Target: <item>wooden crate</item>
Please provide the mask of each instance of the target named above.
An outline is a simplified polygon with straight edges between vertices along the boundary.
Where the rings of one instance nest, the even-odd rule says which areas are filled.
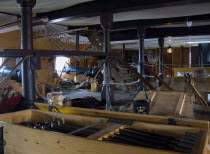
[[[181,154],[181,153],[141,147],[113,143],[101,141],[98,140],[104,135],[122,127],[122,125],[116,124],[111,124],[107,122],[108,118],[84,116],[81,115],[65,114],[35,110],[26,110],[24,111],[0,115],[1,120],[0,125],[3,126],[3,130],[4,148],[5,154],[61,154],[125,154],[129,153],[136,154],[176,154]],[[104,123],[98,126],[101,130],[92,135],[87,137],[83,137],[69,136],[68,135],[31,128],[19,125],[16,123],[25,122],[41,122],[52,119],[52,117],[56,117],[63,118],[67,121],[83,126],[91,124],[96,122],[100,119],[102,119]],[[181,126],[176,126],[153,123],[138,122],[136,121],[129,127],[133,128],[172,136],[179,136],[183,135],[186,131],[194,133],[202,132],[202,134],[197,141],[199,144],[193,148],[193,154],[207,154],[206,144],[207,145],[207,127],[208,123],[200,121],[200,124],[195,127]]]
[[[69,114],[82,115],[94,117],[99,117],[116,119],[123,120],[127,120],[143,122],[158,124],[168,124],[168,119],[172,117],[166,116],[150,115],[141,115],[133,113],[127,113],[117,112],[102,110],[89,109],[73,107],[69,107],[53,106],[52,110],[53,112],[57,112]],[[209,123],[205,121],[198,120],[186,119],[175,117],[173,117],[176,121],[176,125],[181,126],[196,127],[208,129],[209,125],[208,126]],[[45,111],[49,111],[49,106],[51,109],[51,105],[40,103],[35,103],[36,106],[41,110]]]

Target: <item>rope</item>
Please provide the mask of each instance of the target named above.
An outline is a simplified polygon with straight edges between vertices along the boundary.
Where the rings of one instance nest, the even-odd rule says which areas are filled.
[[[120,66],[115,66],[118,68],[122,70],[127,70],[125,71],[129,70],[126,68],[124,68]]]
[[[153,77],[155,76],[144,75],[144,77],[154,78]]]
[[[160,64],[153,64],[148,62],[142,61],[137,62],[139,63],[135,63],[138,64],[143,63],[144,65],[149,66],[158,66]]]
[[[133,81],[135,82],[125,83],[110,83],[110,85],[122,85],[122,86],[126,85],[130,86],[128,85],[133,85],[139,82],[140,81]]]
[[[38,96],[42,98],[43,100],[47,100],[47,98],[40,93],[36,85],[35,86],[35,90]]]

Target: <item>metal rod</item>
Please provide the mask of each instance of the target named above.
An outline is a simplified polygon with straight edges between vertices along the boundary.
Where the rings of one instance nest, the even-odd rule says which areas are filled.
[[[163,64],[162,61],[162,55],[163,51],[162,48],[160,48],[159,53],[159,74],[162,74],[163,73],[162,64]]]
[[[138,72],[142,75],[144,75],[144,71],[145,73],[144,68],[144,39],[145,31],[144,27],[139,27],[137,28],[138,34],[137,33],[139,40],[139,55],[138,53],[139,57],[139,63],[138,67],[139,65],[138,69]]]
[[[80,47],[79,42],[79,38],[80,40],[79,35],[79,31],[76,31],[76,51],[80,52],[79,51]],[[76,77],[78,75],[79,71],[79,62],[80,61],[76,60]]]
[[[106,95],[106,110],[110,110],[111,102],[111,98],[110,93],[111,95],[110,83],[109,85],[110,81],[110,63],[108,60],[104,65],[104,80]],[[110,50],[109,41],[110,43],[110,32],[108,27],[106,27],[103,29],[104,31],[103,30],[104,34],[104,43],[103,48],[104,52],[106,52]]]
[[[122,51],[122,59],[125,59],[125,54],[126,56],[125,52],[126,52],[125,44],[121,45],[123,46]]]
[[[0,82],[0,86],[2,86],[11,76],[19,67],[28,57],[28,56],[24,58],[15,66],[15,67],[4,79]]]
[[[21,49],[33,50],[33,40],[32,21],[32,9],[35,5],[36,4],[36,0],[17,0],[17,3],[20,5],[21,9]],[[21,68],[22,80],[22,94],[25,99],[26,102],[31,104],[28,106],[30,106],[34,103],[35,95],[35,60],[32,56],[31,58],[27,58],[23,63]]]
[[[83,127],[69,133],[68,134],[68,135],[72,135],[84,130],[89,128],[92,127],[93,127],[103,122],[102,118],[101,120],[100,118],[98,122],[97,120],[97,122]]]
[[[143,76],[145,75],[144,64],[144,43],[145,31],[144,27],[140,26],[142,27],[137,27],[137,34],[139,41],[139,51],[138,56],[139,60],[138,58],[139,62],[138,67],[138,72]],[[139,80],[139,86],[141,87],[140,90],[142,90],[146,87],[143,86],[143,81],[141,80]]]
[[[9,58],[7,58],[2,64],[0,67],[0,71],[6,63],[11,59]]]
[[[143,85],[138,85],[138,87],[136,91],[131,100],[134,101],[134,100],[139,92],[142,88]]]
[[[163,80],[163,72],[164,74],[163,66],[163,62],[164,64],[163,59],[163,53],[164,43],[164,39],[165,38],[161,37],[159,39],[158,37],[159,48],[160,46],[159,57],[159,75]]]
[[[140,68],[140,74],[144,75],[144,39],[142,36],[139,41],[140,41],[140,45],[139,50],[140,53],[139,54]]]

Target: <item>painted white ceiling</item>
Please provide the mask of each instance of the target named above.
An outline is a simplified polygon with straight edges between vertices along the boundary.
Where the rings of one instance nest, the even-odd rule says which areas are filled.
[[[208,3],[194,4],[178,6],[169,6],[160,8],[152,9],[148,9],[137,11],[123,12],[114,14],[114,21],[139,20],[137,19],[149,19],[168,18],[175,17],[188,16],[204,14],[206,14],[210,13],[210,2]],[[94,1],[92,0],[37,0],[36,6],[34,7],[33,11],[36,13],[48,12],[61,9],[85,2]],[[69,25],[67,26],[85,25],[89,25],[100,24],[100,20],[98,15],[94,17],[86,18],[80,18],[68,20],[69,21],[58,22],[58,24]],[[15,14],[19,14],[20,10],[20,9],[17,4],[16,0],[0,0],[0,11]],[[0,17],[0,23],[1,21],[1,15]]]
[[[0,25],[3,24],[5,24],[12,21],[16,21],[17,19],[17,17],[12,15],[8,15],[0,13]]]
[[[123,12],[114,14],[114,20],[115,22],[118,21],[135,20],[142,19],[149,19],[168,18],[177,17],[188,16],[205,14],[209,14],[210,12],[210,3],[203,3],[201,4],[193,4],[189,5],[177,6],[166,7],[154,9],[148,9],[137,11]],[[99,16],[94,17],[86,18],[86,17],[74,19],[66,21],[59,22],[57,23],[70,26],[83,25],[91,25],[100,24],[100,20]]]
[[[209,3],[193,4],[189,5],[175,6],[170,6],[160,8],[152,9],[148,9],[137,11],[123,12],[114,14],[114,21],[120,21],[144,19],[149,19],[168,18],[175,17],[188,16],[204,14],[206,14],[210,13],[210,1]],[[34,13],[48,12],[61,9],[85,2],[94,1],[92,0],[37,0],[37,3],[34,9]],[[100,24],[100,20],[98,15],[94,17],[86,18],[87,17],[73,19],[66,21],[58,22],[55,24],[59,24],[69,26],[74,26],[91,25]],[[3,12],[11,13],[15,14],[19,14],[20,10],[16,2],[16,0],[0,0],[0,11]],[[173,25],[165,25],[160,27],[172,27],[177,26],[175,27],[185,26],[185,23]],[[210,22],[206,22],[200,23],[195,22],[193,25],[196,26],[209,24]],[[0,25],[4,22],[5,16],[3,19],[0,15]],[[11,17],[7,17],[8,20]]]
[[[35,13],[39,13],[48,12],[61,9],[72,6],[78,4],[86,2],[92,1],[94,0],[37,0],[36,5],[33,10]],[[17,4],[16,0],[0,0],[0,10],[1,12],[5,12],[13,14],[19,14],[20,10],[19,6]]]

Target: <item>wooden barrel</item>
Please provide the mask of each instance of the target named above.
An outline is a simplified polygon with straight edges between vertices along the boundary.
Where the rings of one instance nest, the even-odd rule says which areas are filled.
[[[75,76],[74,78],[74,82],[77,83],[81,82],[80,81],[80,77],[79,76]]]
[[[193,115],[195,119],[200,120],[206,120],[210,121],[210,106],[204,106],[199,104],[193,103]]]
[[[50,93],[49,94],[48,92],[47,97],[49,104],[57,105],[61,105],[62,107],[62,100],[63,102],[62,96],[62,92],[52,92]]]
[[[98,80],[97,79],[93,80],[93,82],[91,84],[91,92],[98,92]]]

